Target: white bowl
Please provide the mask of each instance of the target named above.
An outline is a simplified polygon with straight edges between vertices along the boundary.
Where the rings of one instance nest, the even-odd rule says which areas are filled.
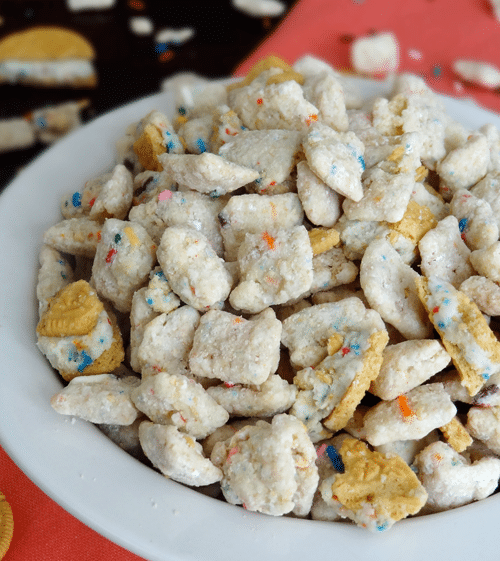
[[[39,248],[44,230],[60,220],[59,203],[62,193],[80,188],[84,181],[106,170],[114,159],[114,143],[123,133],[127,125],[155,108],[173,116],[173,98],[164,92],[133,103],[99,118],[70,135],[48,150],[21,172],[0,197],[1,246],[0,251],[0,284],[2,291],[0,302],[0,444],[31,480],[65,509],[90,527],[118,544],[151,561],[178,561],[213,559],[219,561],[302,561],[306,558],[384,561],[400,559],[404,561],[480,558],[484,561],[499,559],[497,540],[500,496],[444,513],[401,521],[385,534],[373,535],[352,525],[273,517],[249,512],[203,495],[165,478],[125,453],[91,424],[59,415],[52,410],[49,400],[63,385],[34,344],[37,310],[35,291]],[[490,122],[500,128],[500,118],[467,102],[443,98],[450,114],[471,129]],[[387,92],[387,84],[354,79],[366,95]]]

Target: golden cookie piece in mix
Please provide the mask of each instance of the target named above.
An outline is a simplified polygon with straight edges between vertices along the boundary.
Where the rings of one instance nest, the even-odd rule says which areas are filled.
[[[450,422],[440,427],[440,431],[442,432],[445,439],[452,448],[457,452],[462,452],[473,443],[473,439],[458,417],[454,417]]]
[[[467,389],[470,395],[475,395],[492,375],[500,371],[500,344],[476,305],[462,292],[458,290],[449,282],[432,277],[417,277],[416,284],[419,298],[425,307],[430,319],[440,336],[444,345],[460,375],[462,383]]]
[[[359,526],[365,527],[374,532],[379,532],[389,529],[395,522],[420,511],[427,499],[427,492],[409,466],[397,455],[392,456],[370,451],[366,444],[353,438],[346,438],[335,457],[335,464],[339,473],[327,478],[322,484],[320,489],[323,498],[328,505],[339,507],[340,516],[351,519]]]

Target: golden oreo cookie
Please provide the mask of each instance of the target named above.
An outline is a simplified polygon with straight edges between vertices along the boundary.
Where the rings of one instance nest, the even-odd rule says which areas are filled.
[[[49,301],[48,308],[42,317],[37,327],[37,331],[41,336],[54,337],[62,337],[88,334],[96,325],[100,314],[105,308],[98,298],[94,289],[84,280],[79,280],[66,286]]]
[[[157,156],[166,152],[165,146],[163,142],[163,137],[156,127],[152,124],[147,124],[142,134],[134,143],[133,148],[141,164],[145,169],[153,171],[161,171],[164,169],[158,160]]]
[[[14,523],[12,510],[4,495],[0,491],[0,559],[2,559],[6,553],[10,545],[12,539],[14,527]]]

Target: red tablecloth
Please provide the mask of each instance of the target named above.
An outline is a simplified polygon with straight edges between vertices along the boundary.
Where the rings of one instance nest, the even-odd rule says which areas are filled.
[[[451,64],[457,58],[475,59],[492,63],[500,67],[500,26],[486,0],[415,0],[404,2],[397,0],[300,0],[276,32],[265,41],[238,69],[236,74],[243,75],[252,64],[265,55],[273,53],[291,62],[306,53],[311,53],[328,61],[340,70],[351,70],[349,55],[350,38],[376,31],[392,31],[398,38],[401,48],[401,60],[400,69],[417,73],[425,77],[433,88],[444,93],[473,97],[482,105],[500,112],[500,93],[489,91],[463,83],[452,73]],[[67,561],[75,559],[82,561],[135,561],[139,558],[102,537],[67,513],[30,482],[0,447],[0,491],[4,493],[13,510],[15,526],[13,541],[4,561]]]

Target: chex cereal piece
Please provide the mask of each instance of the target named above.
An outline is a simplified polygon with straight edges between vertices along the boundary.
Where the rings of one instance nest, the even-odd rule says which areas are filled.
[[[481,134],[474,134],[468,139],[464,146],[459,147],[449,152],[438,164],[436,170],[442,181],[451,191],[451,195],[458,189],[468,189],[484,177],[487,172],[490,159],[489,144],[487,138]]]
[[[50,363],[61,375],[67,382],[76,376],[109,373],[120,365],[124,358],[123,344],[120,332],[116,324],[116,320],[104,310],[99,315],[95,327],[88,333],[84,335],[75,335],[56,337],[38,336],[37,346],[46,357]]]
[[[340,468],[341,471],[343,464],[338,451],[341,447],[343,442],[350,435],[342,433],[332,438],[315,444],[317,456],[316,463],[318,468],[319,480],[318,487],[315,493],[310,513],[312,520],[335,521],[340,519],[340,505],[328,505],[323,498],[320,490],[322,482],[326,479],[337,473]]]
[[[167,314],[162,314],[153,319],[144,327],[143,336],[137,351],[137,357],[143,375],[164,371],[170,374],[186,374],[188,367],[188,357],[192,344],[195,331],[200,319],[199,313],[189,306],[183,306]]]
[[[210,147],[212,152],[219,153],[219,149],[227,142],[232,140],[237,134],[246,129],[243,125],[237,114],[227,106],[223,105],[218,107],[212,114],[213,124],[212,133],[210,139]]]
[[[132,208],[129,214],[129,219],[142,225],[156,244],[160,243],[161,237],[166,227],[178,225],[185,225],[198,230],[207,237],[217,254],[221,256],[223,252],[222,240],[217,217],[223,203],[218,199],[212,199],[206,195],[192,191],[175,192],[169,189],[164,189],[153,200]]]
[[[464,451],[469,446],[472,444],[473,440],[466,428],[462,424],[458,417],[454,417],[451,421],[440,428],[447,443],[456,451],[460,453]]]
[[[163,313],[167,313],[179,307],[181,303],[179,299],[172,290],[164,274],[160,267],[157,267],[150,272],[150,280],[144,294],[144,297],[148,305],[156,312]]]
[[[341,214],[341,199],[338,193],[329,188],[310,168],[306,161],[302,160],[296,166],[297,175],[296,186],[298,196],[308,219],[317,226],[330,227],[334,226]]]
[[[72,415],[93,423],[99,423],[119,425],[129,425],[133,423],[139,414],[131,399],[130,395],[133,389],[140,385],[140,380],[134,376],[119,378],[111,374],[102,374],[91,376],[79,376],[72,379],[69,384],[53,396],[51,400],[51,407],[60,414]]]
[[[219,150],[219,155],[227,160],[245,168],[249,168],[258,172],[258,176],[255,180],[256,191],[262,194],[266,193],[269,188],[282,183],[288,179],[298,159],[301,146],[302,135],[299,131],[277,130],[254,130],[250,131],[242,131],[227,142]]]
[[[481,276],[471,276],[462,283],[459,288],[465,295],[477,305],[481,312],[490,316],[500,316],[500,287],[496,282]]]
[[[211,457],[212,452],[217,442],[222,442],[228,440],[239,430],[248,425],[254,426],[259,420],[257,417],[253,418],[235,419],[216,429],[206,438],[200,443],[202,444],[204,453],[207,457]],[[214,458],[214,463],[219,463],[215,460]]]
[[[473,251],[470,255],[470,261],[475,270],[481,275],[497,283],[500,282],[500,242],[496,241],[488,247]]]
[[[252,313],[257,313],[269,306],[286,303],[299,297],[310,288],[313,278],[312,251],[307,231],[304,226],[297,226],[292,228],[276,230],[272,229],[253,234],[247,233],[245,239],[240,246],[238,252],[238,261],[240,273],[240,282],[232,291],[229,298],[231,306],[237,310],[242,310]]]
[[[389,339],[383,322],[375,310],[365,310],[359,299],[351,298],[347,304],[351,304],[347,317],[340,316],[339,312],[343,311],[346,299],[335,306],[338,317],[331,317],[330,334],[327,345],[329,355],[313,368],[309,367],[299,371],[294,379],[294,383],[300,390],[290,412],[301,420],[307,428],[312,440],[317,441],[324,433],[321,421],[329,431],[336,432],[345,426],[374,379],[378,375],[382,359],[382,352]],[[336,341],[332,345],[332,337]]]
[[[363,303],[357,298],[346,298],[338,302],[319,304],[304,309],[293,314],[283,321],[282,343],[289,351],[292,366],[296,369],[315,366],[327,356],[327,341],[337,331],[336,326],[345,328],[356,322],[356,315],[364,315],[365,311]],[[344,318],[348,318],[345,325]]]
[[[306,131],[312,123],[318,120],[318,109],[305,99],[301,86],[294,80],[288,80],[281,83],[273,83],[266,85],[267,79],[276,74],[276,72],[264,71],[260,76],[247,86],[237,88],[229,92],[228,99],[228,104],[239,116],[244,126],[250,129],[278,129]]]
[[[149,377],[133,390],[131,397],[136,407],[148,416],[150,420],[157,424],[174,425],[177,429],[190,435],[197,439],[204,438],[210,434],[217,428],[225,424],[229,418],[229,414],[209,395],[202,386],[193,380],[181,374],[171,374],[164,372]]]
[[[65,219],[88,216],[93,205],[102,187],[111,176],[108,172],[87,181],[81,189],[64,194],[61,200],[61,213]]]
[[[268,230],[287,229],[302,224],[304,215],[299,198],[296,193],[283,193],[285,194],[272,195],[264,197],[257,194],[246,194],[235,197],[231,197],[219,214],[219,219],[223,241],[226,261],[236,261],[239,247],[244,240],[246,233],[257,233]]]
[[[478,182],[470,189],[470,193],[476,197],[483,199],[488,202],[492,210],[498,225],[500,229],[500,171],[494,171],[488,173],[485,177]]]
[[[64,220],[52,226],[44,232],[43,239],[44,243],[64,253],[89,257],[94,257],[97,246],[100,240],[102,225],[95,221],[85,217],[79,218],[72,218]]]
[[[277,370],[279,359],[280,341],[282,326],[272,309],[268,309],[249,320],[221,310],[210,310],[202,316],[195,333],[192,349],[189,356],[189,365],[191,372],[196,375],[211,378],[216,378],[225,382],[259,385],[265,382],[270,375]]]
[[[240,430],[228,441],[216,443],[211,458],[220,460],[216,463],[223,472],[221,486],[225,499],[232,504],[244,504],[246,509],[277,516],[292,512],[299,516],[306,516],[310,509],[318,481],[318,471],[315,464],[316,452],[301,422],[294,417],[286,414],[280,414],[273,417],[272,422],[258,421],[255,426],[247,426]],[[279,480],[274,475],[279,473]]]
[[[42,336],[51,337],[61,337],[75,335],[85,335],[96,327],[100,314],[104,311],[104,307],[93,288],[85,280],[79,280],[65,286],[49,300],[48,305],[37,326],[37,333]]]
[[[147,287],[143,287],[134,293],[132,300],[130,315],[130,365],[135,372],[141,372],[141,366],[137,354],[144,335],[144,331],[147,324],[153,319],[159,315],[147,302],[145,295]]]
[[[494,458],[486,458],[470,463],[465,457],[458,453],[450,446],[443,442],[438,441],[430,445],[417,455],[414,465],[418,477],[424,486],[428,494],[427,507],[434,512],[449,510],[487,497],[493,493],[497,486],[500,475],[500,459]]]
[[[314,228],[308,231],[314,256],[326,252],[339,244],[340,240],[339,232],[333,228]]]
[[[359,37],[354,40],[351,47],[350,54],[352,64],[356,72],[369,75],[394,72],[399,68],[399,45],[396,37],[393,33],[385,32],[363,37]]]
[[[206,392],[231,415],[238,416],[270,417],[289,410],[295,400],[297,391],[296,387],[283,379],[277,374],[271,374],[263,384],[255,386],[245,386],[238,384],[227,383],[223,385],[209,387]]]
[[[218,155],[206,152],[199,154],[163,154],[159,158],[164,170],[169,173],[172,179],[178,183],[183,184],[196,191],[217,196],[233,191],[257,179],[259,175],[258,171],[233,163]]]
[[[363,184],[365,190],[364,195],[358,202],[348,199],[344,200],[342,207],[346,216],[349,220],[386,221],[391,222],[399,222],[403,217],[410,199],[414,183],[413,174],[408,173],[402,174],[391,174],[378,167],[374,167],[367,171]]]
[[[158,164],[156,157],[159,153],[166,153],[180,154],[184,153],[184,147],[173,126],[166,115],[158,111],[154,110],[147,114],[138,124],[135,131],[135,136],[139,141],[147,130],[147,138],[146,142],[152,143],[147,149],[151,158],[156,165]],[[161,166],[158,168],[153,167],[149,168],[141,161],[146,169],[156,169],[161,172]],[[135,145],[134,150],[138,152]]]
[[[456,413],[456,408],[440,383],[430,383],[415,388],[393,400],[380,402],[369,410],[364,417],[364,429],[366,433],[366,438],[369,443],[375,446],[398,440],[405,440],[420,439],[434,429],[442,426],[452,420]]]
[[[67,261],[60,252],[47,245],[42,245],[39,252],[39,261],[40,267],[38,273],[36,292],[39,303],[39,313],[40,318],[47,308],[49,299],[51,298],[63,288],[73,281],[73,270]]]
[[[340,236],[344,253],[349,260],[361,260],[368,245],[375,239],[386,237],[390,232],[386,222],[355,220],[349,220],[343,214],[335,225],[335,229],[339,231]]]
[[[491,406],[487,406],[471,407],[468,412],[466,428],[472,437],[486,444],[491,451],[498,455],[500,454],[500,405],[495,405]]]
[[[90,208],[89,217],[94,220],[102,222],[106,218],[113,217],[119,219],[124,219],[129,211],[132,202],[133,190],[133,179],[129,170],[123,164],[118,164],[113,170],[106,182],[102,186],[95,199],[89,201]]]
[[[190,436],[180,432],[173,426],[155,424],[144,420],[139,427],[139,434],[140,442],[144,452],[153,465],[169,478],[184,484],[197,487],[211,484],[221,480],[222,472],[207,459],[203,455],[202,446]]]
[[[347,131],[349,124],[346,108],[344,92],[341,82],[334,76],[332,72],[322,72],[306,80],[303,89],[305,98],[318,108],[318,120],[340,132]]]
[[[449,282],[457,288],[465,280],[474,274],[474,270],[471,264],[471,252],[462,239],[459,223],[455,216],[450,215],[439,222],[435,228],[427,232],[420,241],[418,245],[421,258],[421,269],[423,274],[427,276],[433,275]]]
[[[438,340],[429,339],[411,340],[387,346],[383,353],[383,362],[378,376],[370,386],[370,392],[384,400],[391,400],[421,384],[446,367],[452,359]]]
[[[395,522],[420,511],[427,499],[427,493],[409,466],[397,455],[392,456],[370,451],[366,444],[353,438],[346,438],[339,450],[343,469],[326,479],[321,485],[321,494],[327,504],[339,508],[339,514],[344,518],[350,518],[359,526],[367,528],[373,532],[380,532],[389,529]]]
[[[374,446],[374,450],[386,455],[398,455],[411,467],[417,454],[430,444],[439,440],[440,440],[439,430],[435,429],[422,438],[417,440],[405,440],[395,441],[384,444],[378,446]]]
[[[436,277],[418,277],[417,282],[418,295],[425,307],[432,322],[462,379],[462,383],[473,397],[490,376],[500,371],[500,344],[476,305],[463,293],[455,289],[451,284]]]
[[[354,281],[358,274],[358,269],[357,265],[345,257],[342,248],[332,248],[313,257],[313,280],[310,289],[303,296],[305,297],[312,293],[329,290],[337,286],[350,283]]]
[[[372,308],[378,311],[384,320],[392,325],[408,339],[418,339],[431,337],[432,327],[428,322],[425,310],[418,298],[415,286],[415,281],[419,276],[412,268],[404,263],[395,249],[384,239],[372,241],[366,250],[360,265],[360,282],[366,297]]]
[[[456,189],[450,204],[450,212],[457,218],[462,239],[471,250],[486,248],[498,240],[499,236],[499,228],[497,224],[497,220],[489,203],[485,199],[478,198],[465,189]]]
[[[469,404],[474,404],[476,397],[471,396],[466,388],[462,385],[460,376],[456,369],[440,373],[433,377],[432,381],[438,383],[442,383],[445,390],[450,396],[450,398],[453,402],[457,401]],[[476,395],[481,395],[482,390]]]
[[[178,133],[184,141],[186,145],[186,149],[189,153],[196,154],[200,154],[212,148],[210,141],[213,131],[213,117],[210,113],[196,118],[187,120],[179,129]]]
[[[124,312],[130,311],[133,293],[145,283],[154,264],[156,247],[146,230],[138,223],[113,219],[107,219],[103,226],[101,233],[101,239],[98,245],[92,269],[92,280],[98,293],[112,302],[117,310]]]
[[[412,192],[411,199],[420,205],[429,209],[432,213],[437,221],[439,221],[449,215],[449,205],[444,200],[440,194],[427,183],[416,182]]]
[[[196,230],[185,226],[170,226],[164,232],[157,253],[158,260],[171,288],[181,300],[199,310],[205,310],[226,299],[231,289],[232,277],[225,267],[224,262],[216,253],[205,236]]]
[[[363,196],[363,190],[361,182],[361,176],[365,168],[365,163],[363,158],[364,146],[354,133],[350,132],[340,133],[320,122],[311,127],[310,132],[303,141],[303,147],[307,162],[312,171],[334,191],[354,201],[359,201]]]

